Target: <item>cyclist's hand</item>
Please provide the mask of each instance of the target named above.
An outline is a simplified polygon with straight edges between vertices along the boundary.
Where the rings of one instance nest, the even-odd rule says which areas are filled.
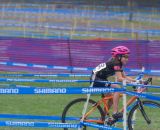
[[[150,83],[152,84],[152,77],[148,78],[147,80],[145,80],[143,84],[146,85]]]
[[[141,84],[143,84],[144,81],[142,80],[137,80],[134,82],[132,82],[130,83],[134,86]]]
[[[138,82],[131,82],[132,85],[135,86],[139,84]]]
[[[136,80],[136,82],[134,83],[139,84],[144,84],[144,80]]]

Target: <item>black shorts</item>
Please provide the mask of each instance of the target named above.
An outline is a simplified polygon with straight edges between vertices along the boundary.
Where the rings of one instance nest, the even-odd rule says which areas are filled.
[[[94,82],[93,85],[93,87],[106,87],[106,83],[96,82]]]
[[[102,79],[98,77],[92,73],[91,77],[90,77],[90,81],[92,81],[93,82],[94,80],[93,87],[110,87],[110,85],[109,86],[106,86],[106,83],[105,82],[101,82],[101,81],[106,81],[107,82],[108,81],[107,79]],[[98,82],[99,80],[100,82]],[[97,81],[97,82],[96,81]],[[90,83],[91,83],[91,82]]]

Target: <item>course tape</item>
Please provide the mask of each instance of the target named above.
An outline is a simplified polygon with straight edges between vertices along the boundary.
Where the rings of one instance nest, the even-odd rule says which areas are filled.
[[[36,84],[36,82],[40,83],[38,82],[45,83],[82,83],[97,82],[109,84],[117,84],[122,85],[122,84],[121,82],[117,82],[103,81],[99,81],[83,80],[70,80],[52,79],[54,80],[50,79],[52,80],[46,79],[18,79],[4,78],[0,78],[0,82],[35,82]],[[135,84],[129,84],[131,83],[127,84],[127,86],[135,86],[143,88],[145,87],[148,88],[153,88],[160,89],[160,86],[155,85],[151,85]],[[15,87],[32,87],[30,86],[23,86],[12,84],[5,84],[3,85],[2,83],[2,86]]]
[[[139,93],[130,91],[126,91],[125,89],[119,88],[90,88],[86,87],[88,88],[82,88],[78,87],[78,88],[73,87],[61,88],[42,88],[32,87],[26,88],[28,87],[24,88],[25,87],[21,88],[22,87],[17,88],[13,87],[15,88],[0,88],[0,94],[94,94],[109,93],[118,92],[125,93],[132,96],[136,96],[142,98],[147,98],[147,99],[160,101],[160,97],[146,94]]]
[[[0,76],[5,76],[12,77],[10,76],[17,77],[88,77],[92,75],[89,74],[0,74]]]
[[[104,130],[104,129],[107,130],[124,130],[121,128],[111,127],[109,126],[101,125],[90,123],[84,122],[79,123],[82,125],[83,125],[95,128],[100,128]]]
[[[155,88],[160,89],[160,86],[154,85],[149,85],[137,84],[127,84],[127,86],[135,86],[143,88],[145,87],[148,88]]]
[[[93,70],[93,68],[85,68],[77,67],[73,67],[67,66],[69,67],[63,66],[57,66],[49,65],[45,65],[31,64],[32,63],[27,64],[23,63],[9,62],[0,62],[0,65],[13,66],[28,67],[42,68],[49,69],[56,69],[71,70]]]
[[[65,74],[62,73],[60,74],[0,74],[0,76],[5,77],[5,76],[8,77],[89,77],[92,75],[90,74],[67,74],[63,73]],[[127,76],[134,76],[137,74],[127,74]]]
[[[147,94],[156,95],[160,95],[160,92],[143,92],[143,94]]]
[[[83,80],[67,80],[61,79],[63,80],[59,79],[52,79],[54,80],[50,79],[52,80],[46,79],[18,79],[4,78],[0,78],[0,82],[33,82],[37,83],[35,82],[48,83],[82,83],[97,82],[109,84],[117,84],[122,85],[122,84],[121,82],[117,82],[103,81],[99,81]],[[135,86],[140,87],[144,88],[142,87],[150,88],[154,88],[159,89],[160,87],[160,86],[152,85],[135,84],[134,84],[127,84],[127,86]],[[19,84],[18,86],[13,84],[9,85],[8,84],[4,84],[4,86],[9,86],[13,87],[11,86],[16,87],[21,87]],[[32,87],[30,86],[21,86],[24,87]],[[2,85],[3,87],[3,84]]]
[[[95,88],[83,87],[79,88],[81,87],[74,88],[76,87],[59,88],[46,88],[30,87],[15,87],[11,88],[0,88],[0,94],[94,94],[109,93],[118,92],[122,92],[126,89],[114,88]]]
[[[62,123],[44,122],[32,122],[16,121],[0,121],[0,126],[4,126],[15,127],[25,127],[40,128],[79,128],[83,125],[92,127],[97,128],[101,128],[105,130],[122,130],[121,128],[117,128],[108,126],[101,125],[90,123],[82,122],[79,124]]]
[[[23,63],[11,62],[0,62],[0,65],[10,66],[14,66],[27,67],[41,68],[48,69],[57,69],[68,70],[72,71],[70,70],[76,70],[87,71],[91,71],[95,68],[88,67],[82,68],[83,67],[78,67],[64,66],[60,66],[46,65],[42,65],[29,63],[27,64]],[[144,73],[148,74],[153,73],[160,73],[160,70],[145,70]],[[130,69],[126,68],[125,71],[130,72],[140,72],[143,70],[139,69]]]
[[[117,82],[103,81],[98,81],[84,80],[67,80],[61,79],[63,80],[59,79],[50,79],[52,80],[46,79],[18,79],[4,78],[0,78],[0,82],[36,82],[51,83],[82,83],[87,82],[85,83],[94,82],[98,82],[110,84],[118,84],[122,85],[122,84],[121,82]],[[160,86],[152,85],[135,84],[127,84],[127,86],[135,86],[140,87],[155,88],[160,88]]]
[[[65,80],[61,79],[63,80],[55,79],[49,79],[51,80],[47,79],[18,79],[4,78],[0,78],[0,82],[45,82],[60,83],[77,83],[90,82],[90,80]]]
[[[128,94],[126,95],[136,96],[140,98],[144,98],[152,100],[160,101],[160,97],[146,94],[140,93],[129,91],[125,91],[124,93]]]
[[[0,126],[4,126],[15,127],[31,127],[46,128],[80,128],[80,124],[76,124],[64,123],[60,123],[46,122],[30,122],[16,121],[0,121]]]

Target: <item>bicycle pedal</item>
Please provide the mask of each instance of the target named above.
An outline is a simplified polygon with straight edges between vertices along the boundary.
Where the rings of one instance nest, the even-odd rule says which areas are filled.
[[[118,121],[114,119],[115,118],[110,117],[106,119],[105,122],[106,125],[112,126]]]

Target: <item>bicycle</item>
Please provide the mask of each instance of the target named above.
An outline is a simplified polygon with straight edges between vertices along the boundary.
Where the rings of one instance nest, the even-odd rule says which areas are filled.
[[[160,104],[154,101],[150,101],[150,100],[143,101],[139,98],[136,96],[134,96],[130,98],[127,103],[127,109],[131,108],[130,109],[128,116],[128,120],[127,121],[129,130],[139,130],[141,127],[141,130],[150,130],[154,128],[159,128],[156,130],[160,129],[160,126],[158,126],[160,122],[160,114],[159,112],[160,110],[156,108],[160,108]],[[113,95],[109,95],[104,96],[104,94],[102,94],[102,98],[98,101],[97,102],[91,99],[89,101],[88,107],[87,111],[85,115],[84,121],[87,122],[99,124],[103,124],[111,126],[113,126],[119,120],[116,120],[110,117],[109,110],[108,101],[113,99]],[[78,110],[83,110],[84,103],[86,102],[86,98],[78,98],[68,103],[64,109],[62,115],[62,123],[71,123],[71,121],[76,122],[80,122],[82,114],[78,112],[80,111]],[[146,91],[147,87],[143,88],[133,86],[134,91],[141,93],[145,91]],[[145,85],[149,84],[152,80],[152,78],[147,78],[149,79],[145,81]],[[83,130],[87,130],[88,129],[87,126],[83,126]],[[158,121],[155,117],[158,116],[159,113],[159,119]],[[103,110],[101,106],[103,104],[104,109]],[[64,128],[64,130],[69,130],[68,128]],[[123,112],[123,108],[119,111]],[[146,126],[144,125],[147,124]]]

